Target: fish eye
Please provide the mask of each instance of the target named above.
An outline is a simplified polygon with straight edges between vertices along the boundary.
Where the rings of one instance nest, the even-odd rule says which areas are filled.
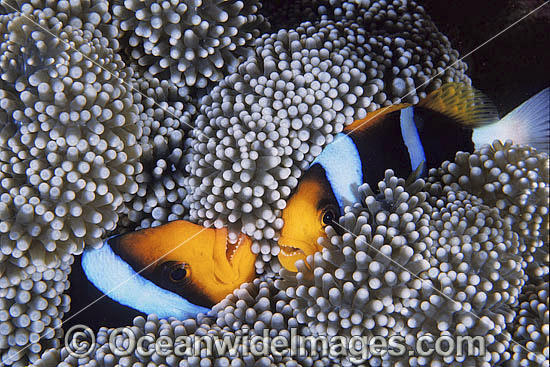
[[[171,282],[178,283],[184,281],[188,276],[188,265],[183,263],[181,263],[171,267],[169,274],[169,279]]]
[[[333,220],[335,219],[335,215],[333,210],[331,209],[329,209],[324,212],[322,219],[323,224],[326,225],[332,224]]]

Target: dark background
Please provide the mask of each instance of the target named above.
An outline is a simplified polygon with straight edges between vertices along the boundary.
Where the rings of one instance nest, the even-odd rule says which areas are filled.
[[[473,85],[487,94],[496,103],[501,117],[534,94],[550,85],[550,2],[463,60],[469,65],[468,74],[472,80]],[[442,33],[448,36],[453,46],[463,56],[467,54],[545,2],[537,0],[421,0],[417,3],[422,4]]]

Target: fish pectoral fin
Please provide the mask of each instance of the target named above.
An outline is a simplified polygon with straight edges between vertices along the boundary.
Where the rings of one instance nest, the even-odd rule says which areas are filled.
[[[440,113],[455,120],[462,126],[470,128],[474,128],[494,123],[499,120],[496,106],[493,103],[484,93],[464,83],[452,82],[444,84],[439,88],[420,101],[417,106],[432,110]]]
[[[425,160],[424,159],[417,167],[408,177],[406,180],[405,187],[408,187],[418,179],[425,176],[427,173],[427,165]]]

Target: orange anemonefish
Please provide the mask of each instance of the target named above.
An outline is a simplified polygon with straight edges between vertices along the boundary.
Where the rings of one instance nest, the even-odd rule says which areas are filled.
[[[100,249],[85,249],[82,258],[82,267],[88,279],[103,293],[119,303],[147,314],[154,313],[163,318],[174,316],[180,319],[192,317],[201,312],[207,312],[209,307],[220,301],[243,283],[252,281],[255,276],[255,264],[256,255],[251,252],[251,238],[241,234],[235,243],[231,243],[228,238],[226,229],[210,229],[180,219],[161,226],[112,237],[106,240]]]
[[[417,105],[402,104],[385,107],[368,114],[365,118],[349,125],[328,144],[304,174],[282,213],[284,223],[279,240],[280,251],[278,258],[283,267],[291,271],[297,271],[295,262],[323,249],[316,241],[325,235],[325,227],[342,214],[343,206],[360,201],[356,189],[361,183],[368,183],[374,188],[383,177],[386,169],[393,169],[397,176],[406,177],[413,172],[418,175],[426,174],[426,168],[437,167],[444,161],[453,159],[457,151],[472,151],[497,139],[504,140],[511,139],[517,144],[529,144],[542,151],[549,152],[549,111],[550,89],[546,89],[531,98],[499,121],[496,108],[482,93],[463,83],[448,83],[430,94]]]

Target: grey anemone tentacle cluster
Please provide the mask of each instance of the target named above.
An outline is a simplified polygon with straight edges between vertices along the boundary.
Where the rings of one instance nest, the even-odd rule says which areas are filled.
[[[135,177],[142,169],[139,159],[142,152],[137,140],[141,137],[141,127],[136,124],[137,112],[132,96],[123,81],[131,75],[131,70],[126,69],[118,56],[91,32],[67,26],[52,28],[40,18],[44,15],[36,10],[33,14],[11,15],[0,42],[0,69],[2,102],[1,109],[1,195],[2,239],[4,252],[22,260],[21,253],[29,252],[31,262],[45,266],[55,260],[52,256],[64,256],[81,251],[84,244],[98,246],[106,232],[114,229],[118,219],[117,215],[138,187]],[[49,32],[55,32],[57,38],[52,38]],[[7,249],[11,242],[12,250]]]
[[[548,367],[550,362],[550,319],[550,299],[549,292],[550,286],[548,281],[542,282],[538,285],[530,284],[525,287],[520,298],[520,303],[518,307],[518,313],[514,322],[511,328],[513,340],[516,342],[510,346],[510,360],[503,363],[502,366],[526,366],[535,365]]]
[[[325,15],[313,22],[305,21],[293,29],[280,29],[277,33],[265,34],[255,43],[254,54],[240,64],[235,72],[228,75],[201,101],[200,110],[188,140],[186,185],[189,189],[187,199],[190,205],[190,219],[206,224],[213,223],[216,227],[227,226],[234,232],[242,231],[255,239],[254,251],[262,254],[257,263],[257,273],[263,273],[265,264],[279,251],[274,241],[283,223],[279,215],[300,176],[327,143],[347,125],[380,107],[401,102],[415,103],[429,91],[447,81],[470,81],[464,73],[466,65],[459,62],[447,39],[435,29],[422,7],[411,1],[383,6],[366,2],[356,8],[350,18]],[[371,29],[371,20],[382,22],[385,18],[390,24],[395,14],[404,14],[403,21],[384,32]]]
[[[238,64],[238,57],[247,55],[253,42],[268,25],[263,16],[258,14],[261,4],[258,0],[227,1],[221,0],[193,0],[189,1],[177,0],[164,1],[146,0],[116,0],[112,5],[113,23],[120,32],[121,50],[128,52],[128,56],[151,76],[156,76],[171,80],[175,85],[203,88],[212,83],[218,81]]]
[[[207,315],[199,315],[196,319],[180,320],[160,320],[154,315],[150,315],[145,318],[137,317],[129,328],[137,338],[147,334],[155,340],[162,336],[167,336],[173,340],[183,336],[187,336],[236,341],[235,349],[219,354],[214,347],[210,354],[205,347],[196,355],[179,356],[171,355],[167,356],[154,350],[149,358],[145,359],[137,353],[122,357],[114,354],[109,345],[110,337],[114,338],[115,345],[120,346],[127,344],[127,336],[123,334],[112,336],[115,329],[101,328],[96,339],[99,346],[90,357],[77,359],[69,354],[66,348],[48,350],[34,366],[40,367],[59,366],[90,366],[119,364],[120,366],[151,365],[188,366],[263,366],[267,367],[275,365],[290,366],[321,367],[330,365],[328,357],[316,358],[306,354],[299,356],[281,355],[277,356],[269,352],[263,352],[264,345],[259,346],[258,352],[251,353],[250,348],[246,353],[244,338],[274,338],[278,336],[290,339],[290,329],[298,326],[284,293],[275,289],[272,281],[262,281],[257,278],[254,282],[245,284],[219,304]]]
[[[65,293],[69,286],[68,277],[73,259],[71,255],[69,262],[63,262],[42,272],[35,266],[31,264],[24,269],[24,273],[21,280],[15,284],[8,279],[14,274],[10,269],[2,266],[0,271],[0,347],[1,353],[0,364],[14,366],[28,366],[28,361],[33,362],[37,360],[43,351],[49,348],[59,348],[62,334],[61,323],[65,313],[69,311],[70,299]],[[6,260],[2,258],[3,265]]]
[[[138,123],[141,127],[143,133],[139,141],[143,151],[141,161],[144,171],[135,177],[140,188],[127,205],[127,215],[122,218],[119,228],[146,228],[159,225],[173,220],[184,219],[188,211],[185,207],[185,198],[187,193],[184,187],[184,180],[185,168],[183,162],[183,150],[185,135],[193,126],[193,119],[197,110],[195,105],[186,92],[168,80],[160,80],[155,77],[145,78],[139,74],[134,74],[133,87],[134,104],[138,107]],[[133,65],[133,70],[139,70]]]
[[[119,215],[125,211],[125,203],[139,190],[135,175],[141,172],[141,128],[137,123],[137,110],[128,86],[124,81],[131,79],[132,73],[110,46],[111,42],[102,32],[109,32],[109,27],[101,24],[109,20],[107,2],[51,1],[3,1],[1,5],[0,35],[0,292],[4,303],[2,321],[0,352],[2,363],[9,365],[26,365],[40,353],[39,334],[47,347],[58,345],[60,321],[69,304],[69,298],[62,295],[67,287],[67,278],[74,255],[80,253],[84,246],[99,246],[107,233],[115,229]],[[32,347],[21,349],[24,341],[32,343]]]
[[[209,335],[213,337],[262,336],[267,329],[270,336],[289,336],[289,330],[296,328],[298,335],[307,336],[361,335],[402,336],[406,345],[411,346],[421,336],[479,336],[484,338],[488,353],[483,356],[418,357],[414,356],[394,358],[372,356],[365,362],[369,365],[421,366],[450,365],[484,366],[501,365],[510,356],[516,361],[532,361],[535,353],[547,353],[543,343],[548,334],[548,293],[545,284],[537,287],[527,286],[523,288],[525,263],[521,251],[521,236],[511,229],[511,223],[500,216],[498,208],[485,205],[481,199],[467,192],[431,179],[407,183],[389,171],[376,189],[363,184],[359,190],[363,198],[361,202],[347,208],[337,224],[328,228],[323,250],[308,259],[308,264],[298,263],[299,273],[281,270],[279,279],[257,279],[240,287],[213,308],[210,313],[186,320],[160,320],[153,315],[137,318],[130,328],[137,337],[149,333],[153,336]],[[307,355],[299,356],[242,356],[243,350],[237,348],[235,357],[203,355],[191,357],[164,356],[154,351],[148,359],[134,354],[123,357],[114,355],[108,344],[114,329],[101,328],[97,336],[98,347],[88,358],[76,359],[69,355],[66,348],[47,350],[35,365],[39,367],[56,366],[138,365],[251,366],[311,366],[348,365],[354,361],[338,356]],[[522,344],[533,354],[526,355],[509,341],[511,336]],[[116,337],[115,345],[124,345],[124,334]],[[516,146],[506,146],[505,152],[513,151]]]
[[[109,24],[111,20],[111,15],[109,11],[109,2],[106,0],[85,0],[79,1],[61,0],[57,1],[53,0],[3,0],[0,4],[0,16],[8,15],[9,17],[14,16],[29,15],[37,16],[43,21],[51,26],[60,25],[70,25],[76,28],[84,30],[106,37],[105,41],[110,45],[118,47],[118,45],[113,42],[117,32],[116,28]]]
[[[283,223],[280,214],[304,170],[343,127],[381,107],[403,102],[414,103],[445,82],[469,82],[465,65],[419,4],[409,0],[301,0],[294,2],[271,1],[262,12],[259,0],[114,0],[0,0],[0,361],[3,365],[120,366],[322,366],[346,364],[351,360],[309,354],[301,356],[210,356],[204,351],[193,357],[165,356],[155,350],[151,356],[115,356],[108,343],[115,329],[101,328],[97,337],[98,348],[87,358],[75,359],[61,344],[61,320],[69,308],[68,276],[74,257],[86,246],[98,246],[111,230],[153,226],[176,218],[229,227],[232,237],[241,230],[254,238],[259,279],[240,288],[213,308],[211,313],[187,320],[136,318],[131,328],[137,337],[148,333],[154,336],[260,336],[268,329],[270,336],[287,336],[291,327],[303,335],[402,335],[409,347],[420,335],[479,335],[484,337],[490,353],[482,357],[451,357],[369,358],[370,366],[393,362],[396,366],[453,365],[489,366],[510,357],[512,365],[528,365],[539,355],[548,356],[548,294],[543,287],[548,285],[548,158],[529,148],[497,143],[472,154],[462,153],[432,172],[426,184],[419,180],[410,185],[388,173],[379,186],[379,194],[362,185],[363,202],[347,209],[338,226],[329,227],[324,251],[316,254],[294,274],[281,270],[282,279],[272,280],[279,271],[276,240]],[[512,335],[526,350],[506,340]],[[271,19],[274,31],[262,35]],[[297,15],[295,10],[307,3],[309,8]],[[522,287],[528,274],[528,282],[543,285]],[[127,341],[115,335],[115,344],[122,345]]]
[[[479,197],[486,205],[498,208],[501,216],[512,225],[512,230],[520,234],[522,240],[521,251],[528,264],[527,273],[532,281],[539,279],[547,278],[549,274],[550,230],[549,207],[550,193],[550,161],[547,154],[537,152],[534,148],[527,146],[513,146],[510,141],[503,143],[495,141],[492,145],[488,145],[473,153],[458,153],[454,162],[446,162],[439,169],[432,171],[430,181],[450,185],[455,190],[465,190]]]
[[[388,169],[385,179],[378,184],[378,195],[366,184],[358,188],[364,198],[361,204],[346,208],[345,213],[336,224],[327,228],[328,239],[323,239],[324,250],[315,254],[307,264],[299,263],[299,273],[282,272],[283,280],[276,285],[291,298],[290,304],[298,321],[306,324],[317,335],[401,336],[411,349],[421,335],[447,336],[472,335],[485,337],[489,353],[477,356],[457,356],[421,358],[415,355],[407,360],[386,354],[381,357],[372,357],[368,362],[379,364],[391,360],[399,365],[431,365],[443,362],[447,365],[489,365],[489,361],[497,361],[500,354],[508,347],[507,324],[512,322],[515,314],[513,309],[523,285],[523,262],[519,252],[519,236],[511,230],[510,225],[498,215],[498,209],[484,206],[479,199],[464,191],[455,192],[449,186],[425,185],[421,179],[408,186]]]

